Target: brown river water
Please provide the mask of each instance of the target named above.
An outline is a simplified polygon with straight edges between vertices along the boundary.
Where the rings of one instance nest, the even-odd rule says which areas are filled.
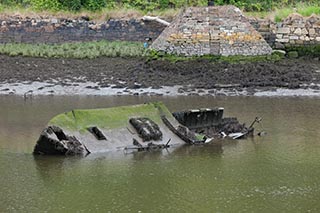
[[[189,97],[111,96],[107,97],[99,96],[41,96],[25,100],[18,96],[0,96],[0,212],[320,212],[320,98],[289,97]],[[249,124],[257,115],[263,118],[262,126],[257,125],[257,131],[264,130],[268,135],[234,142],[226,141],[222,147],[212,146],[183,147],[173,150],[163,150],[159,152],[146,152],[127,154],[121,152],[92,155],[85,157],[63,157],[35,156],[31,154],[36,141],[41,131],[52,116],[76,108],[98,108],[142,103],[150,101],[163,101],[171,111],[175,111],[192,108],[221,106],[225,108],[225,116],[236,116],[242,122]]]

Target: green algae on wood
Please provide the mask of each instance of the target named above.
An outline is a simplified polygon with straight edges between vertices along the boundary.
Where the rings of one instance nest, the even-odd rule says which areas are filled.
[[[161,115],[164,115],[169,118],[173,118],[171,114],[164,104],[160,102],[155,103],[151,103],[139,105],[128,106],[124,106],[109,108],[94,109],[84,110],[73,110],[56,116],[49,121],[48,125],[53,125],[58,126],[65,129],[76,131],[82,131],[91,126],[97,126],[101,128],[113,129],[118,128],[125,127],[128,123],[129,118],[134,117],[147,117],[156,122],[161,122]]]

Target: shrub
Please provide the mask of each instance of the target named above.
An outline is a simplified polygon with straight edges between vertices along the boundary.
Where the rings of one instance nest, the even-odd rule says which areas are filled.
[[[19,5],[23,4],[24,0],[0,0],[0,4],[10,6]]]
[[[77,11],[84,8],[93,11],[100,10],[106,7],[111,8],[133,8],[145,11],[151,11],[157,9],[180,8],[188,6],[203,6],[207,4],[207,0],[133,0],[85,0],[0,0],[0,5],[13,7],[16,6],[23,6],[21,7],[31,6],[37,9],[42,10],[54,10],[65,9],[73,11]],[[319,14],[320,12],[319,10],[320,2],[319,0],[311,0],[307,1],[303,0],[281,0],[277,1],[271,0],[215,0],[215,5],[222,5],[231,4],[241,8],[246,11],[254,12],[267,11],[273,10],[275,8],[291,7],[295,7],[299,8],[299,5],[311,5],[315,7],[311,8],[301,11],[302,15],[307,15],[313,13]]]
[[[60,2],[63,6],[65,9],[73,11],[77,11],[81,9],[82,7],[82,5],[81,0],[60,0]]]
[[[33,8],[35,8],[37,10],[48,10],[57,11],[61,9],[62,9],[62,4],[58,1],[60,0],[30,0],[30,2]]]
[[[101,10],[102,8],[106,7],[106,1],[104,0],[82,0],[82,5],[87,9],[93,11]]]
[[[320,7],[314,6],[308,6],[306,7],[298,8],[298,11],[297,12],[304,16],[309,16],[313,14],[315,14],[319,15],[320,13]]]

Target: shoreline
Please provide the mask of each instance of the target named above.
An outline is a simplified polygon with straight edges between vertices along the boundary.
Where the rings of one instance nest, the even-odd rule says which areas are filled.
[[[318,87],[320,88],[320,84],[316,85],[305,85],[304,88],[295,89],[279,88],[245,88],[239,89],[235,88],[205,89],[190,88],[183,86],[179,86],[179,85],[171,87],[166,86],[158,88],[142,88],[138,89],[116,88],[111,88],[114,86],[99,88],[98,84],[93,82],[79,83],[70,82],[70,85],[65,86],[44,82],[23,82],[21,83],[11,83],[0,84],[0,96],[4,96],[15,95],[24,97],[25,99],[34,97],[35,96],[106,96],[125,96],[129,95],[136,96],[168,96],[172,97],[177,96],[195,96],[210,97],[231,96],[276,97],[320,97],[320,89],[314,89],[312,88]]]
[[[117,58],[104,57],[93,59],[60,59],[24,57],[20,56],[12,57],[0,54],[0,95],[16,95],[25,96],[50,95],[131,95],[186,96],[190,95],[209,96],[309,96],[316,97],[320,96],[320,61],[306,58],[290,59],[283,59],[279,61],[269,61],[237,63],[215,62],[205,59],[197,59],[189,61],[183,61],[171,62],[167,60],[147,60],[143,58]]]

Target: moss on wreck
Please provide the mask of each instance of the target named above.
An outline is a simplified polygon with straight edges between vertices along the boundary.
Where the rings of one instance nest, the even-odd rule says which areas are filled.
[[[87,128],[91,126],[97,126],[101,128],[112,129],[118,128],[125,127],[129,124],[129,118],[136,117],[147,117],[157,123],[161,122],[161,115],[165,115],[169,118],[173,118],[170,112],[163,103],[159,102],[154,102],[156,103],[151,103],[139,105],[126,106],[122,106],[118,107],[97,109],[80,110],[74,110],[58,115],[51,119],[48,125],[53,125],[58,126],[65,129],[72,130],[76,130],[82,132]]]

